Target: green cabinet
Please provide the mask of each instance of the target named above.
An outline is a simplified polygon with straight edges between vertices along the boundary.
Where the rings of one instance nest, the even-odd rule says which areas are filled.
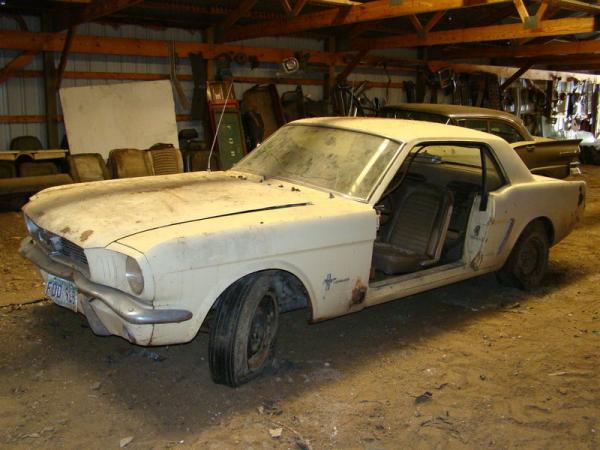
[[[218,132],[217,140],[220,170],[225,170],[229,169],[237,162],[245,156],[245,140],[240,115],[238,110],[234,108],[226,108]],[[212,110],[213,116],[213,123],[218,124],[221,111],[218,111],[216,108]]]

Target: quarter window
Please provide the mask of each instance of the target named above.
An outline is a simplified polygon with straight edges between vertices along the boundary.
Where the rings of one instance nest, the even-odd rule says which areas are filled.
[[[488,124],[487,120],[483,119],[464,119],[459,122],[460,125],[464,127],[484,132],[488,132]]]
[[[490,123],[490,133],[502,138],[509,143],[519,142],[524,140],[520,133],[511,125],[503,121],[491,120]]]

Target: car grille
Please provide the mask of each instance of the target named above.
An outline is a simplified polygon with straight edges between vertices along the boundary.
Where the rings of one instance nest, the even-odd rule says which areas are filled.
[[[88,262],[85,254],[83,248],[64,238],[41,228],[38,228],[38,232],[33,237],[49,252],[50,256],[62,256],[77,266],[81,267],[88,268]]]

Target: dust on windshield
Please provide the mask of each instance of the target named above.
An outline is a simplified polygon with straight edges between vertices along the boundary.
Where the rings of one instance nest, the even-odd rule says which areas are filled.
[[[264,143],[235,166],[235,170],[248,172],[261,175],[267,178],[279,178],[342,194],[362,200],[366,200],[384,175],[391,162],[399,152],[401,143],[379,136],[349,130],[309,125],[287,125],[276,132]]]

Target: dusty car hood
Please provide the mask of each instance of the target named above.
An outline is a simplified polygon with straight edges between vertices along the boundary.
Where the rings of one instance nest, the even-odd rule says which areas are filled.
[[[86,248],[103,247],[120,238],[144,231],[174,224],[265,209],[298,207],[306,206],[317,193],[306,188],[300,190],[285,188],[277,182],[262,182],[249,180],[230,172],[197,172],[173,175],[136,178],[77,184],[48,189],[32,197],[31,201],[23,208],[25,214],[39,226]]]

